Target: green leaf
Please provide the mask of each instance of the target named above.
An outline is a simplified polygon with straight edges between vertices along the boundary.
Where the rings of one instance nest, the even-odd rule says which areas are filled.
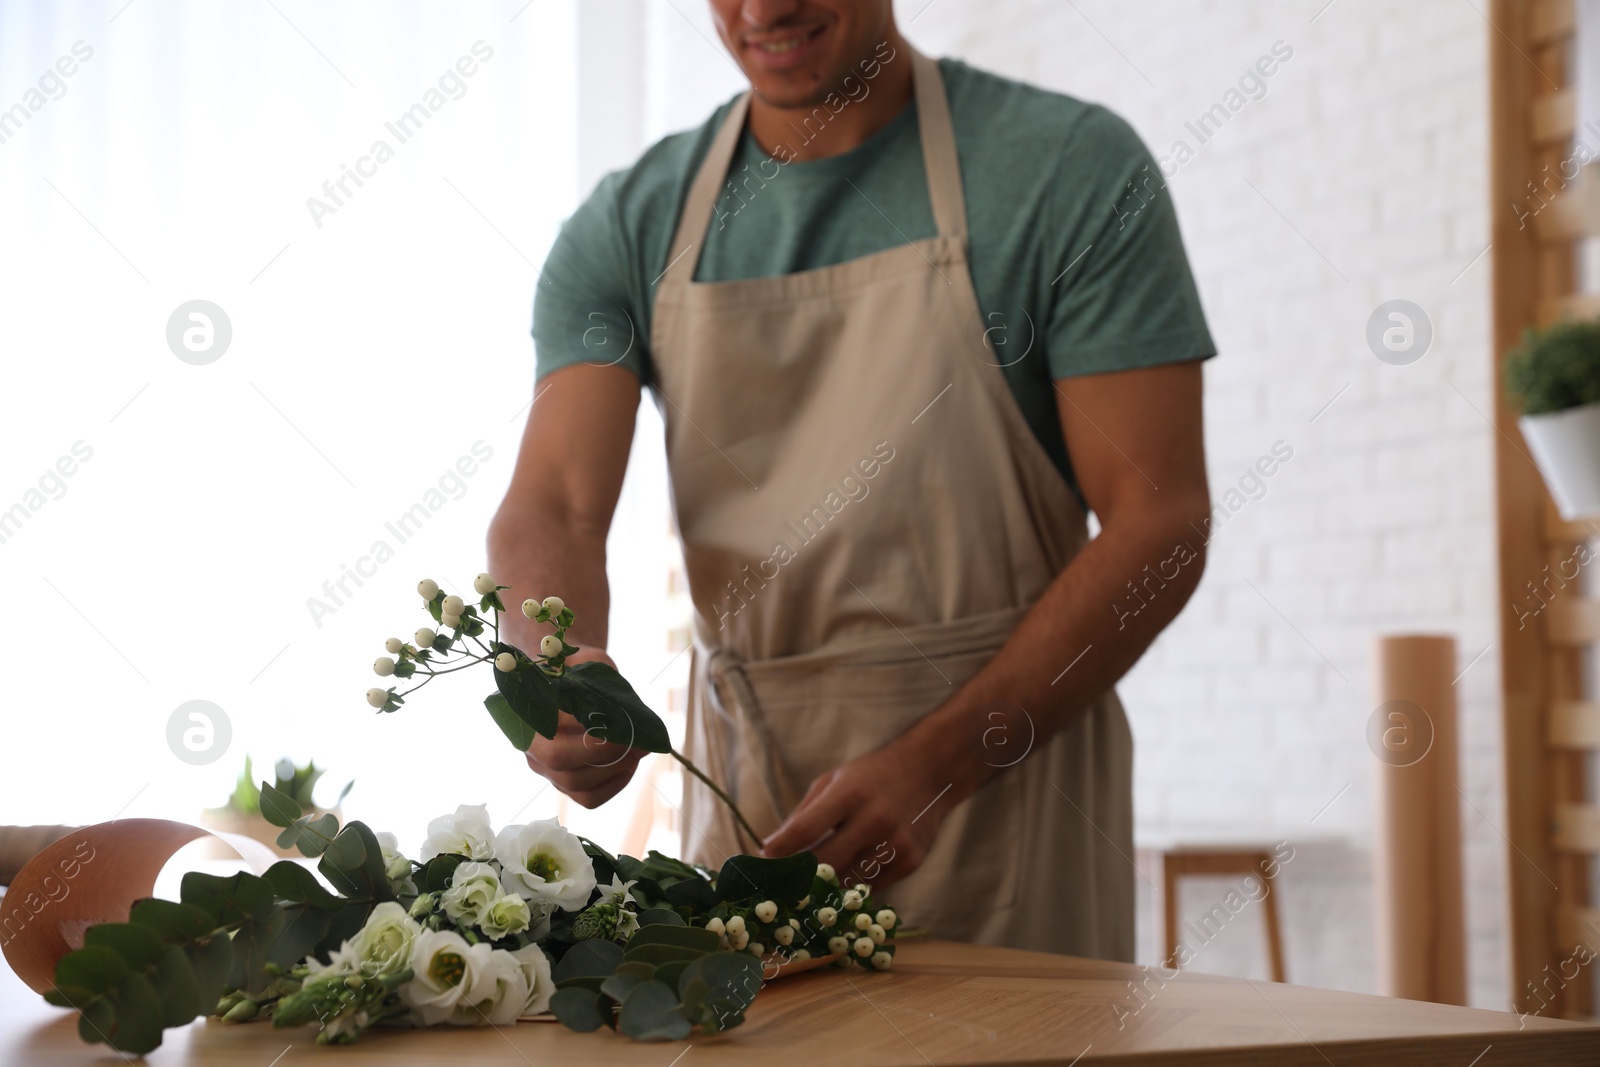
[[[321,855],[329,848],[339,831],[339,821],[332,813],[325,813],[318,816],[307,815],[296,819],[292,825],[282,831],[276,841],[281,848],[295,847],[305,856],[314,858]]]
[[[719,903],[720,898],[715,888],[703,878],[697,875],[692,878],[687,878],[666,885],[663,892],[666,899],[671,905],[688,907],[696,914],[708,911]]]
[[[619,1031],[636,1040],[664,1039],[669,1040],[680,1040],[690,1033],[692,1025],[679,1009],[679,999],[677,993],[663,982],[648,980],[634,986],[623,1001],[618,1023]]]
[[[141,973],[128,973],[106,997],[115,1010],[115,1021],[104,1033],[104,1039],[109,1046],[119,1051],[139,1055],[147,1053],[160,1046],[162,1039],[162,1004],[150,979]]]
[[[651,944],[635,945],[630,942],[625,957],[628,961],[644,962],[659,966],[675,961],[692,961],[707,954],[703,950],[660,944]]]
[[[332,919],[330,910],[302,906],[284,909],[283,925],[267,952],[268,961],[286,969],[297,965],[310,955],[329,931]]]
[[[702,953],[719,951],[720,937],[711,931],[700,927],[689,927],[680,920],[677,925],[660,923],[641,926],[629,942],[628,949],[652,944],[693,950]]]
[[[207,940],[183,946],[196,986],[202,1011],[209,1014],[225,991],[228,974],[232,968],[233,950],[231,938],[222,933]]]
[[[676,989],[683,972],[692,961],[686,960],[673,960],[655,967],[652,977],[664,982]],[[632,966],[626,963],[622,966]]]
[[[261,813],[266,820],[273,825],[284,828],[290,827],[303,815],[303,809],[293,798],[270,783],[263,780],[260,787],[260,797],[259,804]]]
[[[55,987],[70,1004],[81,1008],[91,1000],[107,992],[117,984],[128,971],[127,964],[121,955],[109,948],[86,947],[66,954],[57,964],[54,979]]]
[[[511,672],[494,671],[496,686],[514,714],[538,734],[548,738],[554,738],[559,719],[559,709],[556,686],[551,678],[535,664],[528,663]]]
[[[769,858],[741,855],[732,856],[723,866],[717,879],[717,889],[723,901],[729,902],[758,897],[789,905],[796,903],[810,892],[817,867],[817,858],[811,852],[801,852],[787,857]]]
[[[591,1032],[606,1024],[600,1012],[600,995],[593,991],[580,988],[564,988],[556,991],[551,998],[549,1007],[558,1020],[569,1029],[579,1032]]]
[[[208,1007],[202,999],[197,981],[183,947],[172,944],[156,964],[152,983],[161,1007],[161,1026],[172,1027],[185,1025],[201,1014]]]
[[[662,925],[676,927],[685,927],[687,923],[683,917],[675,911],[664,908],[651,908],[638,912],[637,919],[641,927],[656,925]]]
[[[620,1003],[625,1000],[628,993],[637,985],[652,978],[630,973],[626,974],[618,973],[604,979],[601,985],[601,991]]]
[[[517,751],[526,752],[538,734],[530,723],[516,713],[503,693],[497,692],[485,698],[484,703],[495,723]]]
[[[557,697],[560,708],[574,715],[587,732],[601,740],[661,754],[670,751],[670,740],[664,723],[642,700],[628,683],[615,669],[600,661],[590,661],[568,667],[557,680]]]
[[[301,864],[292,860],[281,860],[268,868],[263,877],[271,886],[278,899],[291,903],[332,911],[342,908],[345,902],[324,888],[311,871]]]
[[[639,961],[626,961],[617,965],[615,973],[619,975],[633,975],[643,978],[649,978],[656,975],[657,968],[653,965]]]
[[[449,888],[455,870],[460,864],[468,861],[468,857],[456,854],[443,854],[431,859],[425,864],[422,881],[423,891],[437,893]]]
[[[283,930],[285,922],[284,911],[274,904],[266,914],[246,918],[234,932],[232,940],[232,960],[226,983],[229,987],[249,992],[261,991],[273,977],[267,973],[267,964],[273,961],[273,948]]]
[[[735,1005],[741,1012],[751,1004],[763,983],[761,962],[747,953],[733,952],[716,952],[689,963],[679,978],[680,995],[687,990],[689,983],[697,979],[706,983],[708,999],[726,1001]]]
[[[88,928],[84,935],[85,947],[105,948],[115,952],[123,958],[130,970],[142,971],[150,967],[165,954],[168,947],[157,933],[149,927],[133,923],[102,923]]]
[[[558,984],[569,978],[584,976],[608,977],[615,972],[617,965],[623,961],[624,951],[621,947],[607,940],[596,938],[576,942],[553,968],[552,979]]]
[[[130,909],[130,921],[154,930],[164,941],[176,943],[185,943],[208,937],[217,926],[210,914],[203,909],[192,905],[155,898],[146,898],[135,902]]]
[[[364,823],[353,821],[340,831],[323,856],[318,869],[340,893],[348,897],[369,899],[378,902],[395,899],[388,882],[380,847],[374,834]]]
[[[210,915],[217,926],[230,926],[248,917],[265,916],[274,907],[274,895],[271,885],[263,879],[244,872],[225,877],[210,875],[199,872],[188,872],[182,877],[180,893],[183,902],[200,908]]]

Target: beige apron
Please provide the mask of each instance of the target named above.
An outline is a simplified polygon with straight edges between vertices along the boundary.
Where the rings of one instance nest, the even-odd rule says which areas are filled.
[[[1024,420],[982,331],[966,257],[966,212],[948,106],[936,62],[912,54],[924,160],[938,235],[837,265],[778,277],[711,283],[692,281],[717,196],[744,128],[749,96],[736,102],[693,181],[655,302],[652,347],[676,513],[696,615],[696,647],[685,748],[693,760],[732,793],[759,833],[774,830],[816,777],[895,739],[980,670],[1086,539],[1085,515]],[[1110,693],[1046,744],[1031,736],[1041,713],[1004,715],[972,738],[972,758],[1008,767],[949,815],[923,867],[886,893],[908,921],[943,937],[1124,960],[1132,959],[1131,737],[1119,702]],[[685,855],[710,864],[754,848],[709,790],[685,777]],[[1038,664],[1053,675],[1082,650],[1062,648],[1059,662]]]

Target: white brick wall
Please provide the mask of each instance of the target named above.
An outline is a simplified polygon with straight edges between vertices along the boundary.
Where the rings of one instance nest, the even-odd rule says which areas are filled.
[[[1281,877],[1291,980],[1354,990],[1375,989],[1370,876],[1370,639],[1377,633],[1435,629],[1457,635],[1462,666],[1495,638],[1494,544],[1489,387],[1488,255],[1472,263],[1488,242],[1486,24],[1471,4],[1433,0],[1398,5],[1377,0],[1160,0],[902,0],[900,21],[919,48],[1107,104],[1131,122],[1159,157],[1278,39],[1294,48],[1261,99],[1249,102],[1169,181],[1221,357],[1207,367],[1208,448],[1214,488],[1226,488],[1279,439],[1295,449],[1266,494],[1230,519],[1213,541],[1209,572],[1193,603],[1121,687],[1137,735],[1137,806],[1141,824],[1172,833],[1257,825],[1292,841],[1332,832],[1339,841],[1305,845]],[[656,132],[693,123],[738,83],[698,36],[708,25],[701,5],[651,3],[648,128]],[[1472,1003],[1505,1007],[1504,844],[1490,822],[1465,806]],[[1498,652],[1492,647],[1460,681],[1463,790],[1488,820],[1503,822],[1497,713]],[[1365,346],[1365,322],[1377,304],[1396,297],[1418,302],[1433,319],[1434,347],[1408,368],[1381,364]],[[1198,968],[1225,973],[1265,974],[1253,916],[1204,949]],[[1196,880],[1184,910],[1198,914],[1224,887]],[[1142,923],[1141,959],[1158,957],[1149,922]]]

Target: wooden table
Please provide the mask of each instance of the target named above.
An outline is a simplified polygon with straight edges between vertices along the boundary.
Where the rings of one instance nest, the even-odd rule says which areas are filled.
[[[1078,1064],[1349,1067],[1374,1064],[1480,1066],[1600,1063],[1600,1028],[1502,1013],[1186,973],[1165,980],[1143,967],[931,941],[902,945],[893,971],[882,974],[830,969],[779,979],[762,992],[743,1027],[721,1036],[696,1038],[681,1067],[763,1064],[889,1065]],[[633,1043],[609,1033],[575,1034],[553,1023],[525,1023],[495,1030],[372,1031],[348,1049],[317,1049],[313,1029],[275,1030],[265,1024],[227,1025],[212,1020],[168,1033],[165,1045],[148,1057],[153,1066],[186,1064],[262,1067],[323,1063],[332,1067],[466,1063],[496,1067],[632,1065],[668,1067],[683,1046]],[[80,1043],[72,1013],[51,1008],[0,966],[0,1065],[121,1064],[105,1046]],[[1127,983],[1147,982],[1142,1002]]]

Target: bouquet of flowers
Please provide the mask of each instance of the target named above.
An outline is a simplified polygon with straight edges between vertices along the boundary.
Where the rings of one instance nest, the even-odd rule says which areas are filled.
[[[330,813],[307,813],[296,799],[265,781],[260,786],[260,813],[281,830],[277,843],[316,860],[322,879],[295,859],[276,862],[261,875],[186,873],[176,902],[150,898],[135,902],[127,921],[89,926],[82,947],[59,960],[48,1001],[78,1010],[82,1039],[139,1055],[160,1046],[163,1030],[211,1013],[233,1023],[269,1018],[275,1027],[319,1026],[319,1043],[349,1043],[378,1022],[415,1025],[500,1025],[547,1011],[572,1030],[613,1029],[634,1039],[682,1039],[698,1028],[712,1033],[738,1026],[765,980],[791,962],[816,959],[880,970],[892,965],[897,917],[864,883],[848,885],[809,852],[776,858],[736,855],[715,871],[651,851],[644,859],[612,854],[549,820],[492,828],[485,806],[464,806],[431,822],[418,860],[400,854],[396,839]],[[493,665],[497,689],[484,703],[513,746],[526,751],[535,733],[553,737],[559,711],[571,712],[600,739],[673,755],[732,807],[732,801],[669,744],[664,726],[613,668],[601,662],[567,663],[577,649],[564,639],[574,615],[557,597],[523,603],[524,615],[553,627],[532,656],[500,639],[501,585],[480,574],[476,607],[424,580],[418,587],[434,619],[451,634],[420,628],[410,644],[392,638],[374,668],[382,677],[425,677],[408,692],[373,688],[368,703],[390,713],[433,678],[480,663]]]

